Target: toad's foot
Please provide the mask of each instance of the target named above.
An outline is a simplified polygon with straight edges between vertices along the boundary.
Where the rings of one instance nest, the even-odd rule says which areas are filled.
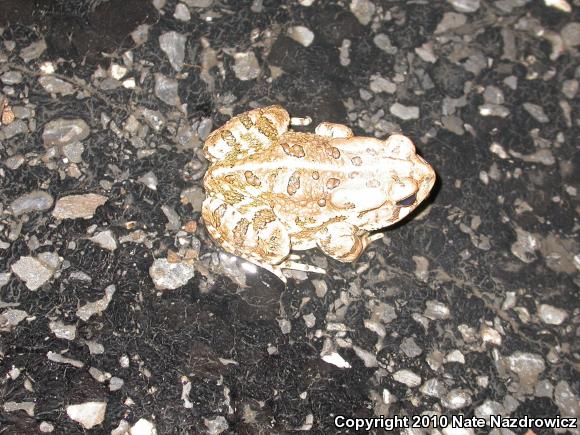
[[[310,117],[303,117],[305,118],[299,117],[291,117],[290,120],[290,125],[295,126],[306,126],[311,124],[312,120]]]

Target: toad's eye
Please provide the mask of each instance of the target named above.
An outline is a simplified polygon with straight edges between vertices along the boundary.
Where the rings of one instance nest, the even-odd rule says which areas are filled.
[[[416,194],[412,194],[412,195],[405,198],[396,202],[396,205],[399,206],[405,207],[412,206],[416,201]]]

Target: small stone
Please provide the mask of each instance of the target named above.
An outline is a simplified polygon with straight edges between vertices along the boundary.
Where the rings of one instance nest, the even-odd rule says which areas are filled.
[[[106,382],[111,376],[109,373],[106,373],[94,367],[90,367],[89,369],[89,373],[97,382],[102,383]]]
[[[8,284],[9,280],[10,280],[11,272],[2,272],[4,273],[0,273],[0,288],[1,288],[7,284]]]
[[[54,426],[52,423],[44,421],[42,421],[39,426],[39,430],[43,433],[50,433],[54,431]]]
[[[550,121],[546,114],[541,106],[531,103],[527,102],[523,104],[524,109],[535,119],[539,122],[542,123],[546,123]]]
[[[479,106],[479,111],[480,115],[485,116],[494,116],[502,118],[508,117],[510,113],[509,109],[502,105],[492,104],[487,103]]]
[[[551,399],[553,394],[554,388],[550,381],[545,379],[541,380],[536,384],[534,394],[537,397],[546,397]]]
[[[17,71],[6,71],[5,73],[0,76],[0,81],[1,79],[2,83],[9,86],[21,83],[23,78],[22,73],[21,73]]]
[[[257,78],[260,72],[260,66],[254,53],[251,50],[250,52],[240,53],[235,53],[233,57],[234,57],[234,62],[233,70],[236,76],[239,80],[244,81],[252,80]]]
[[[380,74],[375,74],[370,76],[370,84],[369,86],[372,92],[377,93],[384,92],[390,94],[396,93],[397,88],[396,84],[387,79],[380,76]]]
[[[365,367],[369,368],[376,367],[378,366],[378,362],[375,355],[353,344],[352,348],[357,355],[357,356],[363,360]]]
[[[0,331],[9,331],[13,327],[18,325],[22,321],[28,317],[28,313],[26,311],[17,309],[8,309],[0,314]]]
[[[69,418],[81,424],[86,429],[90,429],[102,423],[104,419],[107,405],[107,402],[86,402],[81,404],[67,406],[66,411]]]
[[[573,391],[567,381],[560,381],[556,386],[554,392],[554,402],[558,407],[562,417],[573,417],[580,418],[580,399]]]
[[[141,418],[133,425],[129,431],[129,435],[157,435],[157,430],[153,423],[143,418]]]
[[[66,325],[61,321],[53,321],[49,323],[49,327],[52,332],[57,338],[64,339],[71,341],[76,338],[76,325]]]
[[[39,83],[44,89],[47,93],[54,94],[59,94],[62,96],[72,95],[75,91],[75,87],[70,83],[64,80],[55,77],[51,75],[42,76],[38,79]]]
[[[26,285],[29,290],[34,291],[41,287],[43,285],[51,278],[58,268],[60,264],[60,259],[57,254],[47,252],[37,257],[25,256],[21,257],[18,261],[11,265],[11,269]]]
[[[117,391],[121,389],[122,388],[124,384],[124,380],[120,378],[116,377],[112,377],[109,381],[109,390],[113,392],[113,391]]]
[[[371,1],[367,0],[351,0],[350,7],[351,11],[362,25],[365,25],[369,24],[375,12],[375,5]]]
[[[409,358],[415,358],[422,354],[423,350],[417,345],[413,337],[410,337],[403,339],[399,347],[402,352]]]
[[[47,49],[47,45],[44,39],[42,39],[32,43],[28,46],[22,49],[19,55],[25,63],[27,63],[41,56],[43,52]]]
[[[114,295],[116,291],[116,286],[112,284],[105,288],[105,292],[104,297],[94,302],[90,302],[78,308],[76,314],[81,320],[86,321],[95,314],[100,313],[106,310]]]
[[[491,85],[487,86],[483,94],[484,99],[486,103],[493,104],[497,104],[502,105],[505,101],[504,94],[502,90],[495,86]]]
[[[336,366],[340,368],[351,368],[351,365],[345,360],[337,352],[333,352],[322,356],[322,360],[328,363]]]
[[[426,301],[426,308],[423,314],[426,317],[433,320],[446,319],[450,318],[450,311],[448,307],[444,304],[438,301],[432,300]]]
[[[467,17],[463,14],[458,13],[454,12],[446,12],[443,16],[442,20],[439,23],[435,31],[435,34],[439,34],[444,33],[452,29],[463,26],[467,21]]]
[[[538,315],[542,321],[547,324],[554,325],[560,325],[568,318],[568,314],[565,310],[546,304],[541,304],[538,308]]]
[[[137,46],[139,46],[143,44],[147,41],[150,27],[151,26],[146,24],[142,24],[138,26],[131,33],[131,37]]]
[[[112,252],[116,250],[118,246],[116,240],[112,231],[107,229],[106,231],[102,231],[96,234],[92,237],[89,240],[98,245],[102,248],[108,250]]]
[[[454,362],[462,364],[465,364],[465,357],[462,352],[456,349],[448,354],[447,354],[445,358],[445,362],[449,363]]]
[[[486,400],[484,403],[476,408],[475,409],[474,413],[477,418],[485,419],[487,424],[489,425],[491,416],[498,416],[505,415],[505,410],[502,404],[498,402],[491,400]]]
[[[580,22],[572,22],[565,25],[561,32],[561,36],[564,43],[566,45],[569,47],[574,47],[580,45]]]
[[[101,195],[89,193],[90,194],[78,195],[71,195],[58,199],[52,214],[56,219],[74,219],[81,218],[88,219],[92,218],[96,209],[107,201],[107,197]]]
[[[421,387],[420,390],[422,394],[432,397],[441,398],[447,393],[447,389],[444,382],[436,378],[431,378],[424,383]]]
[[[476,12],[480,7],[480,0],[448,0],[448,4],[449,2],[457,12],[469,13]]]
[[[191,18],[191,15],[186,5],[182,3],[178,3],[176,6],[174,14],[174,18],[180,21],[187,22],[189,22]]]
[[[165,122],[165,118],[160,111],[143,108],[140,111],[140,112],[148,126],[152,128],[156,131],[160,131],[163,126]]]
[[[75,163],[77,164],[82,162],[82,154],[84,151],[84,145],[80,142],[72,142],[74,143],[63,145],[61,148],[62,154],[67,158],[70,163]]]
[[[137,181],[143,184],[153,191],[157,191],[158,180],[157,176],[151,171],[149,171],[137,179]]]
[[[323,298],[326,294],[328,290],[328,286],[324,280],[320,280],[316,279],[312,281],[315,289],[315,293],[318,298]]]
[[[54,200],[50,194],[44,191],[37,190],[22,195],[14,200],[10,205],[10,209],[15,216],[20,216],[20,215],[38,211],[44,211],[49,209],[52,207]]]
[[[208,435],[218,435],[227,430],[229,427],[227,420],[222,416],[218,416],[213,419],[208,419],[204,418],[204,424],[208,430]]]
[[[99,343],[94,341],[87,340],[83,342],[88,347],[90,355],[98,355],[103,354],[105,350],[103,345]]]
[[[313,32],[308,28],[304,26],[293,26],[288,29],[288,36],[297,42],[305,47],[310,46],[313,41],[315,36]]]
[[[391,41],[388,35],[382,33],[378,33],[373,39],[373,41],[378,48],[385,52],[389,54],[393,54],[397,53],[398,49],[392,45]]]
[[[537,236],[522,229],[516,226],[515,230],[517,238],[516,242],[511,245],[511,250],[512,254],[525,263],[530,263],[536,260],[537,256],[536,252],[539,248],[539,243]]]
[[[432,42],[427,42],[422,45],[422,46],[415,48],[415,53],[424,61],[430,63],[434,63],[437,61],[437,57],[435,54],[434,55]]]
[[[5,412],[25,411],[30,417],[34,417],[34,413],[35,403],[33,402],[22,402],[8,401],[4,403],[3,408]]]
[[[21,154],[16,154],[16,155],[6,158],[4,161],[5,166],[9,169],[14,170],[18,169],[22,164],[24,164],[25,160],[24,156]]]
[[[460,117],[454,116],[446,116],[442,117],[441,121],[444,128],[459,136],[464,135],[465,131],[463,127],[463,122]]]
[[[129,355],[122,355],[119,359],[119,363],[122,368],[128,368],[130,364],[130,360],[128,356]]]
[[[112,63],[109,68],[108,73],[110,77],[116,80],[120,80],[126,75],[128,71],[127,67],[120,65],[116,63]]]
[[[487,325],[482,325],[480,333],[484,343],[489,343],[496,346],[501,346],[502,342],[502,338],[500,333],[491,327]]]
[[[428,355],[427,354],[426,361],[430,368],[434,371],[438,371],[443,365],[444,358],[444,354],[440,351],[436,350],[432,350]]]
[[[185,48],[187,37],[174,31],[170,31],[159,36],[159,42],[161,50],[166,54],[173,69],[178,72],[182,71],[185,57]]]
[[[166,76],[160,73],[155,73],[155,82],[154,91],[156,96],[162,101],[166,104],[172,106],[179,106],[181,103],[178,93],[178,81],[174,79],[166,77]]]
[[[466,390],[458,388],[448,392],[441,400],[441,405],[446,408],[451,410],[455,410],[467,407],[472,403],[472,398],[470,393]]]
[[[47,354],[47,359],[50,361],[62,364],[68,364],[74,367],[79,368],[83,368],[85,364],[81,361],[65,357],[58,353],[57,353],[50,351]]]
[[[420,385],[422,381],[420,376],[409,370],[403,369],[404,370],[399,370],[393,374],[393,379],[396,381],[406,385],[411,388],[416,387]]]
[[[280,331],[285,335],[290,333],[292,329],[292,325],[290,321],[287,319],[278,319],[278,323],[280,328]]]
[[[84,120],[80,119],[66,119],[61,118],[48,122],[45,126],[42,137],[45,148],[54,145],[61,146],[72,143],[81,141],[90,135],[90,128]]]
[[[158,259],[155,259],[149,270],[149,274],[158,290],[175,289],[181,287],[194,277],[194,267],[191,265],[183,262],[175,263],[171,263],[165,258]]]
[[[22,120],[18,119],[18,120],[12,122],[6,125],[2,126],[1,134],[4,139],[9,139],[18,135],[23,134],[27,134],[29,131],[27,124]]]
[[[517,76],[512,75],[507,77],[502,81],[511,89],[514,90],[516,90],[518,85],[518,80]]]
[[[568,99],[572,99],[575,98],[579,88],[579,84],[578,80],[573,79],[575,80],[565,80],[562,85],[562,92]]]
[[[518,351],[506,358],[509,370],[518,375],[520,385],[524,388],[524,391],[531,393],[535,387],[538,377],[545,369],[545,363],[541,355]]]
[[[396,103],[390,106],[390,113],[395,116],[399,118],[404,120],[417,119],[419,118],[419,108],[415,106],[405,106],[399,103]]]
[[[184,0],[184,4],[185,2],[189,7],[202,8],[206,8],[210,7],[213,3],[214,0]]]

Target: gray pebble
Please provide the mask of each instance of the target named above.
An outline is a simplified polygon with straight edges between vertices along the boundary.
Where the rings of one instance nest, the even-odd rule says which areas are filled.
[[[406,355],[411,358],[414,358],[420,355],[423,351],[416,343],[413,337],[409,337],[404,339],[400,345],[400,350]]]
[[[260,66],[254,53],[251,50],[250,52],[240,53],[234,53],[234,62],[233,70],[237,78],[242,81],[246,81],[255,79],[258,77],[260,70]]]
[[[187,263],[170,263],[166,258],[158,258],[160,259],[155,259],[149,270],[149,274],[154,282],[156,288],[160,290],[175,289],[181,287],[194,277],[194,267]]]
[[[580,22],[572,22],[565,25],[561,32],[561,36],[564,43],[569,47],[574,47],[580,45]]]
[[[444,382],[436,378],[431,378],[424,383],[421,387],[420,390],[422,394],[432,397],[441,398],[447,393],[447,388]]]
[[[523,104],[524,109],[535,119],[539,122],[541,123],[545,123],[549,122],[549,119],[545,113],[543,108],[541,106],[531,103],[527,102]]]
[[[418,107],[414,106],[406,106],[399,103],[396,103],[390,106],[390,113],[395,116],[403,120],[418,119],[420,113]]]
[[[160,73],[155,73],[155,82],[154,91],[156,96],[162,101],[168,105],[173,106],[179,106],[181,103],[178,93],[178,81],[174,79],[169,78],[164,75]]]
[[[22,195],[17,198],[10,204],[10,208],[13,214],[16,216],[36,211],[42,211],[50,209],[52,207],[54,200],[52,196],[47,192],[38,190]]]
[[[480,6],[480,0],[447,0],[452,5],[455,10],[459,12],[470,13],[474,12],[478,10]]]
[[[63,96],[74,94],[75,90],[74,86],[70,83],[64,80],[55,77],[51,75],[44,75],[39,78],[38,81],[45,91],[51,94],[59,94]]]
[[[90,128],[84,120],[78,118],[76,119],[68,119],[60,118],[55,120],[51,121],[46,124],[42,135],[44,146],[47,147],[54,145],[60,145],[60,146],[80,141],[86,138],[90,133]]]
[[[483,94],[484,99],[486,103],[502,105],[505,101],[503,91],[499,88],[495,86],[491,85],[487,86]]]
[[[393,379],[396,381],[406,385],[409,387],[416,387],[421,385],[421,377],[413,372],[409,370],[404,369],[398,371],[393,374]]]
[[[21,73],[17,71],[8,71],[1,75],[0,79],[4,85],[13,85],[21,83],[23,77]]]
[[[369,24],[375,11],[375,5],[371,1],[367,0],[352,0],[350,4],[350,9],[351,11],[362,25],[366,25]]]
[[[469,406],[472,402],[471,394],[466,390],[459,388],[457,388],[447,393],[441,400],[442,406],[448,409],[455,410],[463,408]]]
[[[547,324],[554,325],[559,325],[563,323],[567,318],[568,314],[565,310],[546,304],[541,304],[538,308],[538,315],[542,321]]]
[[[182,71],[185,57],[185,48],[187,37],[174,31],[170,31],[159,36],[159,42],[161,50],[166,54],[173,69],[178,72]]]

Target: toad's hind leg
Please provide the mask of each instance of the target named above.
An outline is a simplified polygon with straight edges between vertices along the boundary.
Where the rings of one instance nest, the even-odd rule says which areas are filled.
[[[287,131],[290,123],[290,117],[287,111],[280,106],[275,105],[248,111],[234,117],[223,126],[215,130],[209,135],[204,144],[204,154],[207,159],[214,162],[241,157],[262,151],[277,141],[278,137]]]
[[[252,263],[271,271],[285,281],[281,273],[280,268],[276,266],[284,261],[289,256],[291,245],[288,233],[283,225],[268,207],[253,207],[246,211],[241,211],[235,206],[227,203],[221,199],[209,196],[202,205],[202,216],[210,236],[222,247],[227,251]]]
[[[286,279],[282,273],[282,269],[289,269],[320,273],[324,273],[324,270],[310,265],[295,262],[296,256],[290,255],[291,243],[287,230],[268,207],[253,207],[247,211],[241,211],[235,206],[227,203],[219,198],[209,197],[204,202],[202,206],[202,216],[210,236],[225,250],[273,273],[286,283]]]
[[[375,240],[382,238],[384,234],[376,234],[370,235],[366,232],[362,232],[360,229],[353,225],[345,222],[336,222],[327,226],[319,235],[317,242],[319,248],[328,255],[342,262],[353,262],[357,260],[368,244]]]

